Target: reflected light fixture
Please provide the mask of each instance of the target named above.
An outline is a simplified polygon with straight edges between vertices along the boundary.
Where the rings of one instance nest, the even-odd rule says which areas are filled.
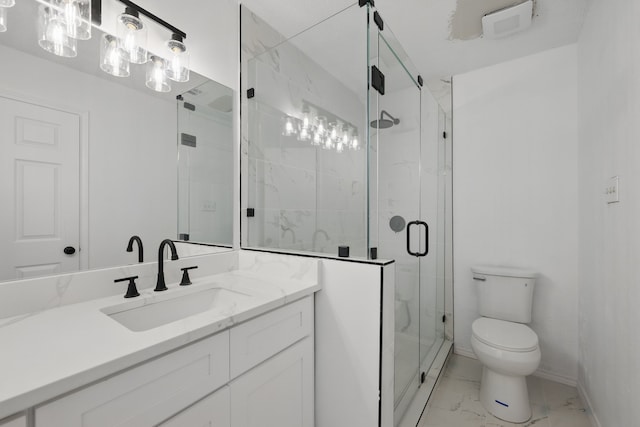
[[[45,5],[40,5],[38,9],[38,44],[45,50],[58,56],[65,57],[73,57],[77,56],[77,43],[76,39],[69,37],[66,31],[66,25],[61,14],[52,7]]]
[[[56,0],[61,2],[58,6],[60,9],[61,15],[66,27],[66,32],[67,36],[78,40],[87,40],[91,38],[91,0]]]
[[[11,7],[15,5],[15,0],[0,0],[0,7],[7,8]]]
[[[7,30],[7,8],[3,7],[0,7],[0,32],[6,32]]]
[[[151,89],[158,92],[169,92],[171,88],[166,75],[166,61],[164,58],[154,55],[150,55],[146,71],[146,86]]]
[[[147,52],[146,48],[147,42],[147,29],[140,18],[138,10],[128,5],[123,13],[117,16],[117,35],[121,45],[122,51],[126,53],[128,62],[136,64],[144,64],[147,60]]]
[[[293,118],[288,116],[285,120],[283,136],[291,136],[295,134],[295,129],[293,121]]]
[[[129,61],[126,60],[126,55],[123,51],[117,38],[109,34],[103,34],[100,47],[100,68],[107,73],[117,77],[128,77],[130,74],[130,70]]]

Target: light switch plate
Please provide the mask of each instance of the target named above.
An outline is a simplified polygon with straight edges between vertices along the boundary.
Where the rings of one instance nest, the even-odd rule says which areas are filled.
[[[609,179],[606,186],[605,191],[606,198],[607,204],[610,204],[619,202],[619,178],[620,177],[616,176]]]

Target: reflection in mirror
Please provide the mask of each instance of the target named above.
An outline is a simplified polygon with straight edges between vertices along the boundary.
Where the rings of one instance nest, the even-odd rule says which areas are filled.
[[[213,81],[208,81],[184,93],[178,100],[178,197],[179,239],[194,242],[200,242],[231,246],[232,240],[233,206],[233,189],[230,178],[233,174],[233,152],[231,143],[233,132],[232,124],[233,96],[231,89]]]
[[[77,40],[77,55],[73,57],[58,57],[40,48],[37,36],[38,1],[22,0],[6,10],[7,31],[0,34],[0,176],[0,281],[10,280],[137,263],[137,253],[126,251],[128,239],[134,235],[141,236],[147,254],[154,254],[160,240],[177,237],[177,149],[178,121],[176,111],[176,96],[201,86],[208,80],[192,72],[187,83],[171,82],[171,91],[161,94],[145,87],[145,65],[131,64],[129,77],[115,77],[100,70],[100,44],[103,32],[93,27],[91,40]],[[216,215],[210,215],[208,224],[198,225],[203,229],[216,221],[230,225],[223,206],[232,204],[211,193],[219,187],[209,184],[207,200],[216,201]],[[217,146],[232,145],[230,134],[224,130],[220,136],[202,135],[202,140],[215,139]],[[227,178],[218,174],[194,178],[203,188],[208,177],[230,183],[233,176],[229,165]],[[207,235],[203,230],[198,241],[206,241]],[[215,243],[222,243],[222,237],[215,235]]]

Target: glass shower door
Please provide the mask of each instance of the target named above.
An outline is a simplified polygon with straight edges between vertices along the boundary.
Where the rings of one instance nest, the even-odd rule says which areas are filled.
[[[371,219],[371,245],[378,247],[378,257],[386,259],[394,259],[396,268],[395,314],[394,400],[396,424],[406,410],[420,384],[421,343],[420,298],[421,257],[426,251],[425,239],[426,227],[421,218],[421,91],[413,76],[409,73],[389,42],[380,33],[376,39],[377,49],[371,49],[373,74],[379,71],[384,77],[384,95],[374,87],[370,95],[370,156],[370,177],[375,183],[370,195]],[[376,86],[375,77],[372,77],[372,85]]]

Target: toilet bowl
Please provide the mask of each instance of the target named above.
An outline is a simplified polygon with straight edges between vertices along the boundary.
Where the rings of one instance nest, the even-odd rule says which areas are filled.
[[[503,420],[515,423],[523,423],[530,419],[532,413],[526,383],[526,376],[532,374],[540,364],[541,354],[538,343],[538,338],[534,331],[524,324],[491,318],[483,317],[473,321],[472,328],[471,347],[483,366],[480,394],[480,400],[482,404],[490,413]]]

